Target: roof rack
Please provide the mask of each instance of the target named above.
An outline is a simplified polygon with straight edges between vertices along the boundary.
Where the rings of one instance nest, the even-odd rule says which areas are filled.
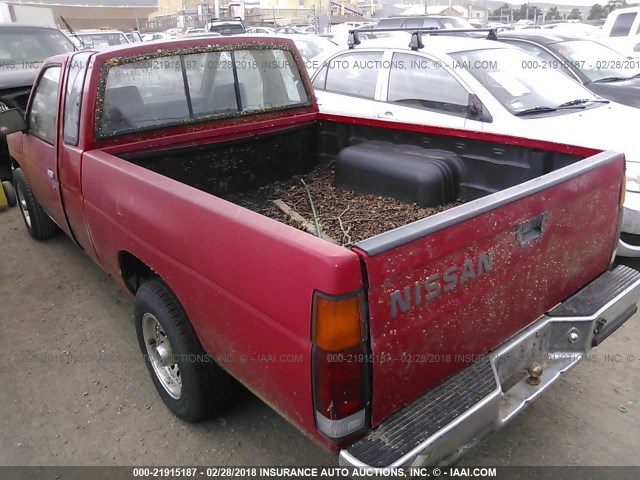
[[[424,44],[422,40],[423,34],[432,35],[459,33],[487,32],[486,40],[498,40],[497,34],[494,28],[451,29],[439,29],[435,27],[422,27],[420,28],[383,28],[355,29],[349,30],[348,43],[349,49],[353,49],[357,45],[361,44],[359,33],[370,33],[393,32],[403,31],[411,33],[411,39],[408,47],[415,51],[424,48]]]

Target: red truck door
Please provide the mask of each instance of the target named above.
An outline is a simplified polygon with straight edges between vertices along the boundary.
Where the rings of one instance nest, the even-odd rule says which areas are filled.
[[[61,200],[57,163],[57,129],[58,113],[60,106],[60,89],[62,66],[58,64],[46,64],[40,73],[32,94],[27,113],[28,130],[23,139],[23,149],[24,157],[31,160],[22,165],[37,199],[47,213],[66,233],[70,234]]]

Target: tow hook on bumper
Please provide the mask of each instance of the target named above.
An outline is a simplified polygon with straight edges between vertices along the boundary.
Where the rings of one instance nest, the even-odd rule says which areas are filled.
[[[569,369],[581,361],[592,347],[598,345],[635,313],[640,292],[640,273],[625,266],[620,266],[613,270],[605,273],[482,359],[466,368],[389,418],[367,436],[340,452],[339,460],[341,465],[376,469],[394,466],[418,466],[448,464],[455,460],[489,433],[502,427]]]

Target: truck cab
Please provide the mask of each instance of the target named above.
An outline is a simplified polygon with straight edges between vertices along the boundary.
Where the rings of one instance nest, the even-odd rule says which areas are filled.
[[[629,57],[640,58],[640,7],[629,7],[614,10],[609,13],[602,27],[600,35],[600,41],[623,54]]]

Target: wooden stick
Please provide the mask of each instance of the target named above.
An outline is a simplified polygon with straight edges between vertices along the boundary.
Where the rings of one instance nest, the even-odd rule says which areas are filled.
[[[280,199],[272,201],[278,208],[292,219],[292,220],[300,225],[302,229],[312,234],[317,236],[318,234],[316,227],[313,223],[307,220]],[[330,242],[335,244],[339,244],[336,240],[322,232],[321,231],[319,237]]]
[[[312,213],[315,224],[317,235],[318,237],[322,238],[322,230],[319,221],[311,195],[310,191],[305,181],[301,178],[300,180],[304,187],[305,188],[308,199]]]

